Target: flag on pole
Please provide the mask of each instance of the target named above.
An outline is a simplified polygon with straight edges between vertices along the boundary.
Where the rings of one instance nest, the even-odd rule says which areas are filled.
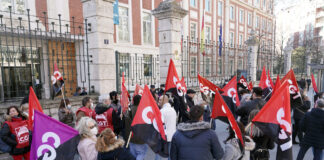
[[[245,87],[247,88],[248,86],[247,81],[243,75],[242,75],[239,80],[239,84],[240,83]]]
[[[29,115],[28,121],[28,125],[30,128],[30,130],[33,130],[33,125],[34,115],[34,111],[36,110],[43,113],[43,111],[39,101],[38,100],[38,99],[32,87],[30,87],[29,96],[29,111],[28,115]]]
[[[313,88],[317,95],[318,92],[319,94],[318,90],[315,79],[313,73],[311,76],[312,80],[312,84]]]
[[[115,25],[119,25],[119,4],[118,0],[114,0],[116,1],[113,3],[113,21]]]
[[[268,135],[269,137],[273,137],[275,141],[278,145],[277,150],[277,155],[276,160],[293,160],[292,153],[292,139],[291,112],[290,105],[289,84],[285,81],[272,97],[254,118],[252,121],[256,126],[262,130],[264,134]]]
[[[240,145],[241,152],[244,152],[244,145],[243,136],[237,123],[233,115],[233,114],[227,105],[218,91],[216,91],[213,105],[212,114],[211,118],[215,119],[216,118],[222,118],[226,117],[227,118],[230,125],[235,133],[236,138],[240,140],[239,147]]]
[[[164,129],[162,116],[160,111],[147,85],[144,88],[144,92],[133,120],[131,127],[134,134],[142,139],[154,152],[159,154],[163,156],[167,156],[159,149],[165,145],[167,140],[166,138],[165,131]],[[167,148],[166,150],[163,151],[167,151]]]
[[[236,104],[237,107],[240,106],[240,101],[238,96],[237,87],[237,80],[235,75],[232,79],[233,80],[230,80],[226,86],[224,86],[222,90],[225,92],[221,95],[224,95],[229,96],[232,100],[234,104]]]
[[[251,80],[250,83],[248,85],[248,90],[250,90],[250,92],[253,88],[253,84]]]
[[[222,24],[220,25],[220,29],[219,42],[219,55],[221,58],[222,52]]]
[[[280,88],[281,84],[279,75],[277,75],[277,80],[276,78],[275,86],[272,93],[273,95],[277,89],[278,90]]]
[[[204,27],[205,23],[204,18],[205,13],[203,10],[202,20],[201,35],[201,40],[200,51],[204,57],[205,53],[205,28],[204,30],[205,26]]]
[[[143,96],[142,95],[144,90],[140,85],[136,84],[136,87],[134,92],[133,97],[137,95]]]
[[[125,81],[124,72],[122,74],[122,82],[121,89],[122,93],[121,94],[121,98],[120,103],[121,101],[122,111],[125,112],[126,112],[127,108],[128,110],[129,100],[129,94],[127,90],[125,85]]]
[[[187,92],[187,88],[184,77],[182,77],[181,82],[182,89],[186,95]]]
[[[80,139],[79,132],[71,127],[48,116],[36,110],[34,117],[35,118],[34,123],[34,128],[32,137],[32,141],[30,153],[30,160],[41,160],[45,159],[50,160],[72,160],[77,152],[77,147],[79,143]]]
[[[298,86],[293,70],[291,69],[285,76],[285,77],[281,79],[281,82],[283,85],[284,81],[287,81],[289,85],[289,91],[291,99],[290,101],[291,105],[292,108],[299,107],[303,105],[303,100],[302,100],[300,92]]]
[[[182,85],[177,73],[174,63],[172,59],[170,59],[170,61],[168,71],[167,77],[165,85],[165,90],[164,92],[168,91],[169,89],[174,88],[177,90],[177,94],[181,97],[182,96],[184,96],[184,87]]]
[[[268,71],[268,77],[267,78],[272,89],[274,88],[274,85],[270,75],[269,69]]]
[[[266,73],[265,66],[263,66],[262,74],[261,77],[259,85],[259,88],[260,86],[263,90],[264,89],[268,88],[268,82],[267,84],[268,81]]]
[[[206,95],[211,92],[212,93],[216,93],[214,92],[219,91],[223,92],[223,90],[222,89],[211,82],[198,74],[198,78],[200,90],[200,92],[204,93]]]
[[[58,95],[62,92],[62,88],[64,84],[64,81],[62,75],[59,71],[56,62],[54,65],[54,72],[51,78],[53,87],[54,95],[54,97]]]

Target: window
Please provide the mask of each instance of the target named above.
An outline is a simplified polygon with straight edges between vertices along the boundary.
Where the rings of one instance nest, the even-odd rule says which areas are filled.
[[[223,4],[220,0],[218,3],[218,16],[222,16],[223,10]]]
[[[272,30],[272,25],[271,21],[269,21],[268,26],[268,32],[271,32]]]
[[[205,9],[207,12],[211,12],[211,0],[205,0]]]
[[[190,26],[190,33],[191,39],[196,39],[197,38],[196,34],[197,26],[195,23],[191,23]]]
[[[129,42],[129,24],[128,13],[128,9],[123,7],[120,7],[119,10],[119,22],[120,24],[118,26],[118,35],[119,41],[124,41]]]
[[[196,7],[196,0],[190,0],[190,6],[195,7]]]
[[[239,42],[240,48],[243,44],[243,35],[241,33],[239,36]]]
[[[260,17],[256,16],[256,20],[255,27],[258,28],[259,26],[259,18]]]
[[[233,47],[234,43],[234,33],[232,32],[230,32],[230,46]]]
[[[9,11],[9,6],[12,6],[12,12],[20,14],[24,14],[26,9],[26,5],[25,0],[0,0],[0,5],[1,11]]]
[[[230,65],[229,63],[230,67],[230,74],[233,74],[234,72],[234,61],[232,60],[230,60]]]
[[[256,0],[256,4],[255,4],[258,8],[260,5],[260,0]]]
[[[240,10],[239,17],[239,22],[242,23],[243,23],[244,19],[244,11],[242,10]]]
[[[230,8],[230,19],[233,20],[234,20],[235,16],[234,18],[234,7],[232,5]]]
[[[263,8],[266,8],[266,0],[263,0]]]
[[[238,69],[244,70],[243,69],[243,59],[238,59],[238,67],[237,65]]]
[[[127,54],[121,53],[119,57],[119,61],[120,73],[120,77],[122,77],[122,74],[124,71],[125,77],[128,77],[130,69],[129,68],[129,54]]]
[[[206,28],[206,30],[205,34],[206,32],[205,37],[209,42],[211,39],[211,27],[207,26],[206,26],[205,30]]]
[[[197,58],[195,57],[190,57],[190,75],[193,76],[193,77],[197,75]]]
[[[252,24],[252,14],[250,13],[248,13],[248,25],[251,26]]]
[[[151,15],[148,13],[143,13],[143,40],[144,44],[152,44],[152,22]]]
[[[152,55],[144,55],[143,59],[144,57],[144,76],[152,76]]]
[[[205,72],[207,76],[210,76],[211,74],[211,58],[209,57],[207,57],[205,63]]]
[[[218,66],[217,71],[218,75],[221,75],[222,73],[222,59],[218,59]]]

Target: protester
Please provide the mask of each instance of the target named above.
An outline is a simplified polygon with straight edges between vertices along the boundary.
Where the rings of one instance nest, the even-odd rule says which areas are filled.
[[[185,96],[187,104],[189,107],[189,108],[193,108],[191,107],[195,106],[194,100],[193,100],[195,96],[196,92],[192,89],[188,89],[187,92],[186,96]]]
[[[236,110],[237,115],[241,116],[241,117],[240,121],[246,126],[248,122],[248,118],[251,111],[255,109],[261,109],[264,105],[266,103],[262,98],[262,89],[259,87],[254,87],[252,90],[252,100],[242,104],[238,107],[237,112]]]
[[[87,93],[87,89],[88,88],[84,87],[82,89],[82,93],[81,91],[80,96],[83,96],[89,94]]]
[[[273,149],[274,147],[274,142],[272,138],[264,134],[261,129],[251,123],[254,117],[258,114],[259,110],[257,109],[253,110],[252,110],[249,116],[248,121],[249,122],[247,127],[245,129],[245,133],[246,131],[247,135],[250,135],[255,143],[255,148],[251,151],[250,156],[251,160],[268,160],[270,157],[269,149]]]
[[[204,111],[203,107],[199,106],[193,106],[190,111],[190,115],[191,121],[184,123],[180,123],[177,128],[177,130],[172,139],[171,146],[170,156],[171,160],[201,160],[222,159],[224,152],[221,146],[215,131],[210,129],[210,124],[202,121],[203,119],[203,115]]]
[[[159,92],[158,90],[158,95],[159,97],[163,95],[165,90],[165,84],[161,84],[160,87]]]
[[[241,105],[251,100],[251,94],[250,93],[242,95],[240,102]]]
[[[100,103],[98,103],[95,108],[96,115],[95,118],[96,123],[97,121],[99,133],[101,133],[104,129],[109,128],[113,131],[114,131],[113,122],[113,115],[112,117],[113,112],[115,112],[113,108],[106,104]]]
[[[131,136],[129,147],[130,145],[130,151],[133,156],[136,157],[136,160],[144,160],[146,153],[148,149],[147,143],[146,145],[145,142],[135,134],[133,132],[132,138]],[[139,105],[141,98],[140,94],[133,97],[133,105],[131,107],[131,113],[130,111],[131,121],[135,117],[138,105]]]
[[[249,160],[250,158],[250,151],[254,149],[255,148],[255,144],[253,140],[248,136],[245,136],[245,131],[244,126],[241,122],[237,122],[238,125],[242,134],[244,143],[244,154],[242,154],[239,143],[241,143],[239,139],[235,137],[235,133],[231,127],[229,127],[229,137],[226,139],[225,144],[225,153],[223,159],[224,160]]]
[[[82,92],[81,87],[77,87],[76,90],[76,92],[72,95],[75,96],[80,96],[80,95]]]
[[[244,95],[249,94],[249,91],[246,89],[241,89],[239,92],[239,99],[241,103],[242,98]]]
[[[116,139],[116,135],[114,133],[110,128],[106,128],[99,136],[96,144],[96,148],[98,151],[98,160],[135,160],[134,156],[127,150],[123,148],[125,142],[121,139]]]
[[[298,155],[297,160],[301,160],[304,158],[305,154],[310,147],[314,148],[313,156],[314,154],[314,160],[320,160],[323,153],[322,154],[324,147],[324,99],[320,99],[316,101],[315,108],[314,108],[309,112],[307,112],[300,122],[300,127],[303,132],[305,132],[305,135],[303,141],[301,141],[300,148]]]
[[[59,107],[58,113],[59,121],[70,126],[74,128],[75,124],[74,122],[75,118],[75,116],[72,110],[72,107],[70,103],[69,99],[62,99]]]
[[[121,105],[119,99],[120,101],[120,97],[119,94],[115,91],[113,91],[109,93],[110,98],[111,102],[110,107],[114,109],[114,111],[112,115],[113,119],[114,127],[114,133],[118,136],[121,131],[122,131],[123,127],[122,119],[121,118],[122,114],[122,110]]]
[[[79,154],[82,160],[97,160],[97,155],[98,153],[95,147],[97,141],[97,137],[96,136],[98,133],[98,129],[96,123],[92,118],[88,117],[82,117],[78,123],[76,127],[77,131],[78,130],[81,137],[81,139],[77,147],[78,151]]]
[[[157,99],[156,94],[156,92],[155,85],[150,85],[150,90],[152,95],[155,100]]]
[[[162,95],[159,99],[158,105],[161,106],[161,111],[162,119],[164,119],[165,129],[165,131],[167,139],[168,147],[170,151],[171,145],[171,141],[173,136],[176,131],[176,122],[177,116],[175,111],[168,102],[169,102],[169,99],[167,95],[163,96]],[[155,160],[159,160],[162,158],[157,153],[156,156]]]
[[[83,107],[79,108],[76,113],[76,118],[77,116],[76,121],[78,122],[81,118],[85,116],[89,117],[94,118],[95,114],[94,109],[93,111],[94,105],[92,99],[90,97],[86,97],[82,99],[82,103]]]
[[[29,104],[27,103],[25,103],[21,105],[21,110],[22,114],[26,116],[28,119],[29,113]]]
[[[189,108],[185,102],[185,97],[183,96],[179,96],[177,92],[177,90],[178,89],[174,88],[169,90],[172,92],[173,100],[174,103],[173,104],[175,110],[177,114],[179,114],[178,120],[179,124],[181,122],[185,122],[189,120],[190,120],[189,113],[190,108]]]
[[[13,148],[12,149],[9,153],[12,157],[15,160],[24,160],[22,159],[29,160],[30,158],[30,151],[31,137],[27,121],[27,117],[26,117],[22,114],[21,113],[16,106],[12,106],[7,109],[7,115],[8,115],[7,119],[4,123],[0,132],[1,139],[8,145]]]
[[[303,138],[303,134],[300,130],[299,124],[300,120],[304,117],[305,113],[310,109],[311,103],[308,97],[304,94],[302,96],[303,101],[303,105],[295,107],[294,110],[293,114],[293,118],[295,123],[293,127],[293,131],[292,136],[293,144],[299,144],[296,141],[296,136],[298,135],[299,142],[301,142]]]

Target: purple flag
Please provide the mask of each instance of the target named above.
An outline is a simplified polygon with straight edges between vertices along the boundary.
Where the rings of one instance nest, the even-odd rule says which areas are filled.
[[[34,118],[34,127],[33,131],[31,148],[30,155],[30,160],[46,159],[57,160],[68,159],[72,159],[77,152],[77,146],[79,142],[80,138],[78,131],[77,131],[69,126],[62,123],[36,110],[35,109]]]

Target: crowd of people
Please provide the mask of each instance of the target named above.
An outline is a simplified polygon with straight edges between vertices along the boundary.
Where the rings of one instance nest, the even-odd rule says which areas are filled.
[[[229,124],[228,131],[228,138],[223,142],[219,141],[218,136],[215,131],[216,127],[215,119],[211,119],[211,112],[213,105],[213,95],[207,95],[201,94],[202,100],[198,102],[197,94],[194,90],[188,89],[186,95],[182,98],[169,94],[164,94],[164,85],[161,85],[159,89],[155,89],[155,85],[150,85],[151,93],[160,109],[166,133],[169,159],[174,160],[210,160],[214,159],[233,160],[265,160],[270,158],[269,150],[274,148],[274,139],[264,134],[262,130],[256,126],[252,124],[252,120],[267,102],[262,89],[258,87],[254,87],[251,92],[240,85],[238,85],[239,98],[241,103],[239,107],[235,105],[230,97],[222,96],[231,111],[236,119],[239,127],[243,136],[245,151],[241,152],[239,143],[240,143],[233,130]],[[149,148],[145,141],[133,132],[131,125],[136,113],[141,100],[141,94],[130,97],[131,104],[126,112],[123,112],[120,101],[120,93],[113,91],[106,95],[101,95],[95,106],[94,101],[89,97],[82,98],[82,106],[74,113],[69,99],[62,99],[58,109],[58,116],[60,121],[74,128],[79,132],[81,139],[78,145],[78,157],[83,160],[143,160],[145,157]],[[302,160],[309,147],[313,149],[314,159],[319,160],[323,160],[324,138],[324,93],[318,93],[315,98],[315,106],[311,106],[310,98],[306,96],[306,92],[302,92],[303,105],[293,109],[293,143],[301,146],[297,159]],[[23,103],[20,108],[12,106],[7,109],[7,117],[5,122],[2,126],[0,133],[1,140],[0,149],[4,150],[4,144],[8,145],[10,149],[8,151],[14,160],[29,160],[29,155],[31,140],[31,129],[27,126],[28,112],[28,103]],[[18,133],[26,135],[24,139],[17,139],[16,128],[23,128],[23,132]],[[75,95],[81,95],[81,88],[78,88]],[[158,160],[162,158],[158,153],[154,158]],[[225,148],[220,144],[224,143]],[[298,136],[298,143],[296,139]]]

